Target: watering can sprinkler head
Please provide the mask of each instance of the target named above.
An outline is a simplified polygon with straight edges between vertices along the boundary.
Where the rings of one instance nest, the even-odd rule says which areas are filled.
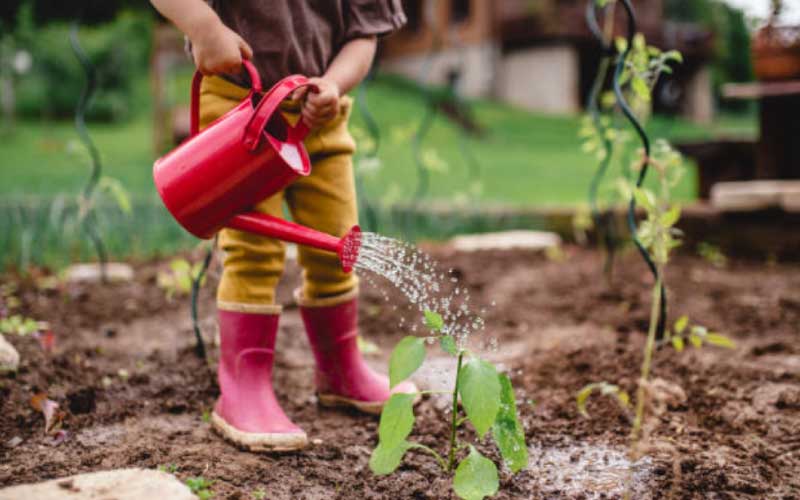
[[[280,103],[298,88],[311,85],[305,76],[294,75],[281,80],[255,104],[253,98],[261,93],[261,84],[258,72],[249,61],[244,61],[251,78],[252,90],[240,104],[200,132],[199,127],[199,101],[201,74],[197,72],[192,85],[191,138],[155,162],[154,180],[161,198],[172,215],[187,231],[200,238],[209,239],[222,228],[235,229],[312,247],[336,253],[345,272],[351,272],[358,258],[361,242],[361,231],[356,225],[341,239],[289,221],[252,211],[251,207],[283,189],[298,177],[310,175],[311,163],[303,142],[309,130],[301,121],[294,125],[288,124],[279,110]]]

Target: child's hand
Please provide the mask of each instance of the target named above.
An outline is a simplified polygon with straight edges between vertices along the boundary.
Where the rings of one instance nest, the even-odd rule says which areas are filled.
[[[304,87],[295,94],[294,98],[299,99],[306,97],[302,112],[302,117],[306,124],[311,128],[317,128],[330,121],[337,116],[339,109],[340,90],[338,85],[333,81],[329,79],[316,77],[308,79],[310,83],[317,87],[317,91],[308,92],[308,87]]]
[[[203,31],[192,39],[192,51],[196,67],[203,75],[214,75],[222,73],[236,73],[240,70],[243,59],[251,59],[253,54],[251,47],[236,33],[219,21],[214,26]]]

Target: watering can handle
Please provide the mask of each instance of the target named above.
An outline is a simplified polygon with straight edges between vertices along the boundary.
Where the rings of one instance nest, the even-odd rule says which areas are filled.
[[[200,90],[203,74],[196,70],[193,78],[191,92],[190,128],[190,137],[196,135],[199,131],[199,104]],[[262,92],[262,83],[258,72],[253,64],[248,60],[243,60],[243,65],[249,74],[251,82],[251,90],[250,94]]]
[[[259,147],[262,135],[267,124],[283,100],[290,96],[296,90],[304,86],[309,86],[314,92],[318,91],[317,87],[309,82],[308,78],[302,75],[292,75],[281,80],[262,98],[245,130],[243,141],[246,148],[251,151],[255,151]],[[309,129],[301,117],[294,127],[290,128],[289,140],[300,142],[307,136]]]

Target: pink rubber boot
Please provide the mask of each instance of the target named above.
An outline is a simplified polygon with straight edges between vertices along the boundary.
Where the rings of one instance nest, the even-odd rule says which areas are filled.
[[[278,327],[279,313],[272,314],[236,312],[228,310],[219,310],[219,320],[221,344],[218,374],[221,395],[216,404],[212,416],[212,426],[224,437],[235,444],[251,451],[288,451],[300,449],[307,445],[307,435],[287,417],[276,399],[272,385],[272,371],[275,343]]]
[[[374,372],[365,362],[357,346],[358,328],[357,290],[340,296],[314,300],[305,300],[298,289],[296,296],[317,366],[316,381],[319,401],[322,406],[340,406],[351,407],[370,414],[379,414],[392,393],[414,393],[418,391],[414,384],[407,381],[399,384],[390,391],[388,377]]]

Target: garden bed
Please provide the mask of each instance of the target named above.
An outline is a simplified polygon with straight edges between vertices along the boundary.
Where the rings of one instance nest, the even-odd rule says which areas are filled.
[[[377,418],[318,408],[313,393],[311,359],[295,307],[286,307],[277,353],[276,388],[287,413],[308,432],[313,444],[307,451],[282,455],[256,455],[238,451],[213,433],[205,417],[218,394],[213,369],[217,348],[211,349],[212,367],[193,357],[191,327],[185,301],[168,302],[156,284],[157,271],[167,263],[138,264],[136,282],[109,286],[71,285],[51,290],[38,290],[29,279],[19,293],[25,314],[50,322],[57,340],[52,354],[45,354],[36,339],[11,337],[23,360],[18,375],[0,377],[0,486],[43,480],[82,472],[124,467],[167,468],[183,479],[197,475],[213,481],[214,498],[250,499],[261,490],[274,499],[348,498],[352,499],[451,498],[450,484],[428,456],[411,452],[395,475],[378,478],[366,466],[376,441]],[[472,302],[486,306],[487,335],[497,336],[499,348],[487,355],[510,370],[531,451],[531,467],[514,477],[502,472],[499,498],[617,498],[625,478],[625,447],[629,426],[613,402],[598,398],[589,401],[590,420],[578,415],[574,394],[587,383],[605,380],[634,391],[648,319],[651,276],[632,251],[621,256],[613,288],[601,276],[601,254],[568,246],[563,261],[520,251],[455,255],[444,246],[430,249],[445,269],[452,268],[470,289]],[[657,453],[636,463],[636,498],[664,497],[674,482],[680,498],[797,498],[800,494],[800,331],[800,265],[734,261],[722,270],[697,257],[677,256],[670,265],[667,278],[673,315],[685,314],[738,342],[738,350],[690,349],[680,354],[666,348],[656,352],[653,376],[669,388],[665,412],[654,422],[653,439],[671,441],[677,453]],[[365,282],[360,321],[365,336],[383,349],[373,360],[380,364],[405,332],[399,325],[401,316],[416,318],[396,291],[386,290],[390,299]],[[443,448],[448,430],[445,406],[432,397],[418,405],[414,438],[431,447]],[[42,390],[69,412],[64,422],[69,437],[57,446],[45,435],[43,418],[29,406],[30,396]],[[201,305],[206,333],[213,332],[213,274]],[[279,294],[286,304],[297,281],[296,267],[291,265]],[[480,449],[497,461],[498,453],[488,439]]]

